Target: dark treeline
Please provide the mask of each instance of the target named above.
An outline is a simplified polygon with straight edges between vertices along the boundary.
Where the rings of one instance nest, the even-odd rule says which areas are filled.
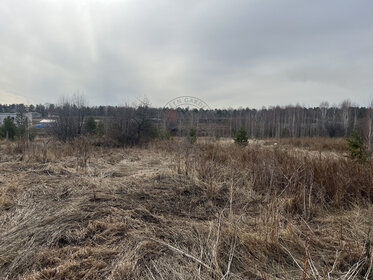
[[[125,137],[119,130],[129,130],[129,127],[140,126],[141,128],[134,129],[138,135],[144,127],[152,126],[157,129],[167,131],[174,135],[182,136],[187,134],[190,128],[196,128],[200,136],[231,137],[242,126],[247,132],[249,137],[255,138],[282,137],[311,137],[315,136],[328,137],[344,137],[350,135],[353,129],[358,129],[365,138],[372,138],[372,120],[373,116],[372,107],[358,107],[347,101],[342,102],[340,106],[330,106],[325,102],[317,107],[308,108],[299,106],[274,107],[258,109],[225,109],[203,110],[184,108],[171,109],[165,108],[153,108],[144,102],[138,106],[96,106],[90,107],[84,105],[84,100],[78,104],[72,102],[59,105],[35,105],[26,106],[22,104],[0,105],[0,112],[11,112],[22,108],[26,111],[32,111],[40,113],[43,118],[47,117],[59,119],[61,125],[65,125],[64,138],[69,138],[70,134],[80,134],[82,130],[82,121],[91,116],[104,122],[106,132],[111,128],[117,128],[116,134],[118,138]],[[67,114],[72,119],[76,114],[78,121],[74,128],[67,126]]]
[[[14,104],[0,104],[0,113],[7,113],[28,112],[35,112],[39,113],[42,117],[48,117],[49,114],[55,109],[55,105],[53,104],[44,104],[46,105],[40,104],[34,105]]]

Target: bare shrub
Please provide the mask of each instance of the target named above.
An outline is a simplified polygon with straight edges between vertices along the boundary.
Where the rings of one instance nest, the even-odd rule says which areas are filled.
[[[327,207],[331,204],[338,207],[349,207],[355,203],[364,201],[372,203],[372,184],[373,164],[361,164],[347,159],[342,156],[338,158],[328,158],[315,156],[311,154],[300,154],[281,149],[271,149],[250,145],[245,148],[238,146],[225,146],[210,144],[203,144],[190,151],[188,157],[192,159],[194,170],[189,170],[190,175],[195,173],[197,177],[209,186],[216,185],[221,185],[234,174],[245,180],[253,181],[254,190],[265,195],[273,195],[277,197],[283,197],[292,198],[293,204],[292,208],[295,213],[304,214],[312,211],[313,203],[322,197],[325,204],[321,207]]]
[[[92,149],[92,145],[90,139],[82,136],[74,139],[71,144],[73,148],[73,151],[77,161],[76,166],[76,167],[78,171],[79,167],[85,169],[87,168],[89,159],[91,155]]]
[[[51,130],[52,134],[60,140],[65,141],[70,140],[76,137],[82,133],[85,118],[86,104],[84,97],[77,95],[70,99],[68,98],[63,98],[60,100],[60,104],[56,106],[54,112],[57,116],[56,120],[53,124]]]
[[[114,109],[113,116],[107,120],[108,133],[108,137],[116,141],[121,145],[127,145],[132,146],[143,143],[146,143],[157,136],[157,131],[152,123],[152,112],[148,105],[147,101],[143,101],[137,106],[131,106],[118,107]]]

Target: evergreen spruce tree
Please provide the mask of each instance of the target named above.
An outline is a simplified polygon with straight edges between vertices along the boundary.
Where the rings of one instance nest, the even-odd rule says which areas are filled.
[[[234,137],[234,142],[240,145],[247,145],[248,143],[248,139],[246,130],[242,127],[236,132],[236,133]]]

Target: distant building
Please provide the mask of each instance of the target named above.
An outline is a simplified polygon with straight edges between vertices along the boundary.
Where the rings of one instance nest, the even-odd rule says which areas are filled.
[[[48,128],[52,126],[52,124],[56,122],[56,120],[50,119],[42,119],[39,124],[36,125],[36,127],[41,128]]]
[[[7,117],[10,117],[13,121],[14,122],[15,122],[17,114],[18,113],[0,113],[0,125],[2,125],[4,121]],[[30,125],[32,124],[32,113],[24,113],[24,116],[27,117],[28,120]]]

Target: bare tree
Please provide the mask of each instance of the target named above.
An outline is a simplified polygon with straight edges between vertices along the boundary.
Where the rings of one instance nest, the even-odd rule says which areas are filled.
[[[342,118],[344,130],[345,136],[346,136],[348,132],[349,118],[349,110],[351,106],[351,101],[347,99],[348,100],[345,100],[341,103],[340,107],[342,111]]]
[[[154,137],[156,132],[153,123],[155,118],[156,112],[153,114],[151,109],[147,100],[139,101],[139,104],[131,106],[127,105],[121,107],[117,107],[114,109],[113,116],[108,120],[109,128],[108,135],[114,140],[123,145],[133,145],[137,144],[141,142],[145,142]]]
[[[366,134],[367,141],[367,145],[368,151],[371,151],[372,146],[373,130],[373,96],[371,96],[368,108],[367,109],[367,119],[366,123],[367,129],[367,136]]]
[[[319,124],[320,124],[320,130],[319,132],[320,136],[326,136],[325,134],[326,128],[326,124],[327,114],[329,107],[329,103],[326,101],[324,101],[320,103],[319,107],[321,112],[321,116]]]
[[[57,116],[56,122],[52,124],[52,133],[60,140],[65,141],[70,140],[81,134],[83,128],[85,117],[86,102],[84,96],[80,95],[75,95],[71,98],[62,97],[59,103],[54,111]]]

